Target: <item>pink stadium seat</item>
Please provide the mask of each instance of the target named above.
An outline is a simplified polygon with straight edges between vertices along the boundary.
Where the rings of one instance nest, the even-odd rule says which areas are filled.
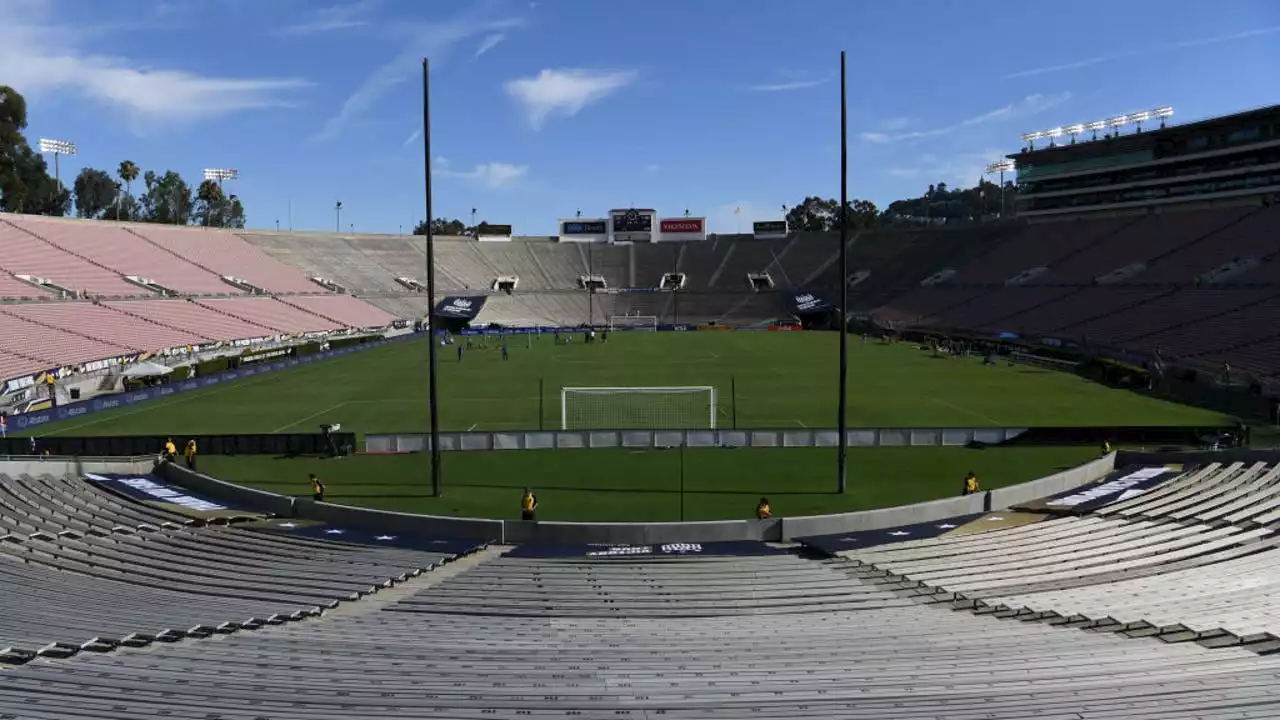
[[[77,364],[130,353],[133,349],[119,344],[105,342],[56,328],[35,323],[0,311],[0,346],[17,354],[43,361],[43,367],[36,366],[33,370],[46,369],[63,365]]]
[[[17,378],[51,368],[46,363],[42,363],[35,360],[6,352],[0,350],[0,381]]]
[[[161,249],[121,226],[102,222],[80,221],[22,216],[10,222],[38,234],[52,243],[96,263],[112,268],[122,274],[148,278],[171,290],[186,294],[217,294],[242,292],[224,282],[215,274]]]
[[[195,303],[207,308],[243,319],[257,325],[271,328],[278,333],[299,333],[342,329],[340,324],[272,298],[231,298],[202,300]]]
[[[144,351],[153,351],[205,342],[205,338],[189,331],[156,323],[106,306],[85,302],[67,303],[35,303],[7,306],[4,311],[30,321],[60,328],[76,334],[106,343],[113,343]]]
[[[301,272],[270,257],[237,235],[227,231],[178,228],[156,225],[134,226],[135,231],[156,245],[217,274],[236,277],[271,292],[292,293],[315,293],[319,288]]]
[[[27,283],[16,278],[6,272],[0,272],[0,298],[9,299],[46,298],[54,297],[46,290]],[[0,258],[0,263],[4,262]]]
[[[395,317],[376,307],[347,295],[328,295],[326,296],[296,296],[287,298],[283,301],[319,316],[337,321],[346,327],[356,328],[381,327],[393,323]]]
[[[146,300],[142,301],[109,301],[102,304],[114,309],[140,316],[171,327],[183,328],[198,336],[211,340],[224,341],[269,337],[278,334],[273,328],[257,325],[237,317],[215,311],[187,300]]]
[[[124,280],[119,274],[62,250],[10,222],[14,216],[6,215],[0,222],[0,268],[10,273],[30,275],[51,281],[73,292],[86,291],[94,295],[115,296],[133,296],[152,295],[147,291]]]

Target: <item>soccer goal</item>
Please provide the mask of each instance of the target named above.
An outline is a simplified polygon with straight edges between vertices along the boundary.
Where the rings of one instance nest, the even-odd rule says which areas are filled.
[[[562,430],[629,429],[716,429],[717,401],[716,387],[711,386],[670,386],[666,387],[561,387]]]
[[[656,331],[658,326],[658,317],[653,315],[632,315],[616,316],[608,316],[608,328],[611,330],[643,330]]]

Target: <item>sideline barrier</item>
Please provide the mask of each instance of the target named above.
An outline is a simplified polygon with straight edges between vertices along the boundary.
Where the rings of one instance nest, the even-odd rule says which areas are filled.
[[[839,438],[837,429],[795,429],[704,430],[605,430],[444,432],[440,434],[442,451],[540,450],[550,449],[643,448],[674,448],[682,445],[695,448],[836,447]],[[863,428],[847,430],[848,445],[853,447],[930,446],[964,446],[972,443],[1001,444],[1027,431],[1023,428]],[[422,433],[406,434],[368,434],[365,438],[365,453],[404,453],[430,451],[429,435]]]
[[[169,384],[113,395],[102,396],[79,402],[61,405],[54,408],[15,415],[9,418],[10,432],[21,432],[51,423],[78,418],[104,411],[111,410],[208,387],[233,380],[241,379],[342,356],[347,354],[421,336],[414,333],[282,360],[257,363],[234,370],[229,370],[206,376],[177,381]]]
[[[19,453],[30,449],[39,454],[49,453],[54,456],[134,456],[158,455],[168,436],[173,438],[180,453],[187,439],[195,439],[201,455],[280,455],[287,456],[324,454],[332,441],[336,447],[355,447],[356,434],[347,432],[333,432],[328,436],[318,433],[209,435],[105,436],[82,437],[54,435],[36,438],[28,437],[0,438],[0,452]]]
[[[752,540],[789,541],[795,538],[888,528],[933,521],[1008,507],[1012,499],[1041,497],[1096,481],[1112,471],[1116,458],[1113,453],[1075,468],[1021,484],[969,496],[947,498],[898,507],[829,515],[775,518],[767,521],[743,520],[673,523],[612,523],[528,522],[515,520],[477,519],[420,515],[367,509],[324,503],[246,488],[188,471],[171,463],[162,463],[156,471],[168,481],[215,499],[288,516],[324,521],[329,523],[427,535],[491,540],[503,543],[592,544],[618,545]]]

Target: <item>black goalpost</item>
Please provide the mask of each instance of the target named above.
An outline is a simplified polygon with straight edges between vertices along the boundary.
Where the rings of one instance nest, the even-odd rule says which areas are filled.
[[[422,131],[424,155],[425,225],[428,332],[428,356],[430,461],[432,496],[441,496],[442,457],[439,436],[439,423],[437,381],[437,359],[435,301],[434,248],[432,225],[432,187],[429,70],[429,60],[424,57],[422,66],[423,98],[423,122]]]

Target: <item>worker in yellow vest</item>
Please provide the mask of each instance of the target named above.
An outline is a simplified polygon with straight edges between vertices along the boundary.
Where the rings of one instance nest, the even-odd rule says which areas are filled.
[[[538,501],[535,495],[530,488],[526,487],[521,499],[521,519],[527,521],[536,521],[536,511],[538,507]]]

